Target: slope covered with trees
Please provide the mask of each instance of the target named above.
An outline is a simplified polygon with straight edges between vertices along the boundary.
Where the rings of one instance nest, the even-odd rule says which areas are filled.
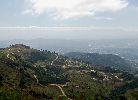
[[[129,73],[118,70],[116,70],[112,68],[104,68],[94,67],[92,64],[69,58],[58,54],[54,52],[52,52],[45,50],[37,50],[29,47],[22,44],[15,44],[17,45],[12,45],[9,47],[0,49],[0,99],[3,100],[40,100],[45,99],[43,100],[54,99],[65,100],[69,99],[78,100],[87,100],[85,99],[92,100],[98,100],[113,99],[117,97],[121,100],[122,96],[124,98],[135,98],[137,97],[136,93],[137,93],[136,87],[137,89],[137,78],[130,74]],[[132,85],[135,84],[134,86]],[[130,91],[127,90],[132,90]]]
[[[106,54],[90,53],[84,53],[76,52],[73,52],[65,54],[65,56],[76,59],[82,61],[86,62],[87,63],[91,64],[95,66],[105,67],[109,67],[114,68],[125,71],[131,71],[131,63],[128,61],[116,55],[110,54]]]

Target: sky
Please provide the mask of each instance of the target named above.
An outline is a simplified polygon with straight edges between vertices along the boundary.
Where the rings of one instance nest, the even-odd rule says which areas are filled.
[[[138,38],[138,0],[0,0],[0,40],[17,39],[25,39],[44,38],[53,39],[57,38],[62,39],[100,39],[133,38]]]

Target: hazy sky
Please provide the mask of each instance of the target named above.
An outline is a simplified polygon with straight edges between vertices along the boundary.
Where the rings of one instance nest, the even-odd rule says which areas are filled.
[[[83,38],[87,39],[120,38],[138,38],[138,0],[0,0],[0,40],[11,39],[21,39],[44,38],[52,38],[73,39],[83,39]]]

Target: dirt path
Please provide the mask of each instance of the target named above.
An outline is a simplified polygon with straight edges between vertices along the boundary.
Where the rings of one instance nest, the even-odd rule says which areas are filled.
[[[55,53],[56,57],[51,63],[52,66],[54,62],[59,58],[57,54],[56,55]]]
[[[39,81],[36,75],[34,75],[35,80],[36,79],[38,85]]]
[[[51,86],[55,86],[59,88],[62,94],[62,95],[67,97],[61,86],[57,84],[50,84]]]

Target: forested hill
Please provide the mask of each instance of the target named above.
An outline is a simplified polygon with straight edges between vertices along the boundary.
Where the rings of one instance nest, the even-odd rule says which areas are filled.
[[[64,55],[70,58],[73,58],[78,60],[83,61],[87,63],[91,64],[95,66],[105,67],[109,67],[117,69],[124,71],[130,72],[131,70],[131,63],[129,61],[122,58],[117,55],[110,54],[106,54],[90,53],[86,53],[74,52],[70,52],[72,53],[68,53]]]
[[[137,95],[132,95],[137,93],[137,78],[132,75],[132,74],[111,68],[106,68],[100,69],[90,64],[91,63],[84,62],[66,57],[58,54],[59,53],[52,52],[45,50],[39,50],[31,48],[28,46],[21,44],[15,44],[17,45],[12,45],[9,47],[0,49],[0,99],[3,100],[38,100],[61,99],[65,100],[69,99],[78,100],[97,100],[114,99],[118,98],[121,100],[120,98],[134,98],[134,100],[137,98]],[[131,92],[127,91],[131,89]]]

